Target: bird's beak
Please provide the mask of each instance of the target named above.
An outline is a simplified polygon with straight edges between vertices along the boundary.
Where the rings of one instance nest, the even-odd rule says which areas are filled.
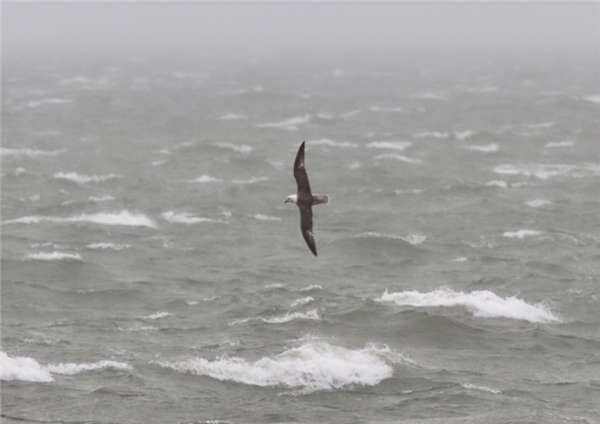
[[[285,199],[287,200],[284,202],[284,204],[289,202],[289,199]]]

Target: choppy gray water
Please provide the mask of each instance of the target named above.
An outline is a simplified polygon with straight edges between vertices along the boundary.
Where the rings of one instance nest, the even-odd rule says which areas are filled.
[[[2,192],[2,422],[171,423],[464,423],[597,423],[600,386],[599,282],[600,91],[596,61],[529,58],[484,60],[399,58],[395,61],[278,63],[273,60],[160,62],[139,57],[75,62],[55,60],[6,66],[3,75]],[[283,202],[296,189],[291,167],[301,141],[307,140],[306,164],[314,193],[331,195],[331,204],[313,208],[318,259],[311,254],[300,235],[298,209]]]

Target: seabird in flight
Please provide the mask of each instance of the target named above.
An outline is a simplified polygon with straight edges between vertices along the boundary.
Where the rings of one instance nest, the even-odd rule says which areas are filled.
[[[291,202],[297,205],[300,211],[300,225],[302,234],[309,248],[316,257],[317,255],[316,247],[313,232],[312,207],[314,205],[329,203],[329,196],[325,195],[313,195],[310,186],[305,167],[305,144],[304,140],[298,151],[294,165],[294,174],[297,184],[297,194],[293,194],[287,197],[285,203]]]

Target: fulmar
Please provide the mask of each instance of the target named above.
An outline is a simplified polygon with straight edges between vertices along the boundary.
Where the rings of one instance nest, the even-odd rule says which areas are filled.
[[[300,225],[302,234],[309,248],[316,257],[317,255],[316,247],[313,232],[312,207],[314,205],[329,203],[329,196],[325,195],[313,195],[310,186],[305,167],[305,142],[303,141],[298,151],[294,165],[294,174],[297,184],[297,193],[287,197],[285,203],[292,202],[298,206],[300,213]]]

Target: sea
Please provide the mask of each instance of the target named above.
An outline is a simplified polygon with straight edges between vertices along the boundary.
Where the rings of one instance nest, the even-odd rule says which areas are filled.
[[[4,61],[2,76],[1,217],[2,336],[1,359],[2,423],[191,424],[582,423],[600,423],[600,92],[598,56],[546,52],[501,53],[385,54],[279,55],[243,54],[233,57],[192,52],[159,58],[150,55],[28,56]],[[297,191],[292,168],[301,142],[306,141],[306,166],[313,193],[330,195],[330,203],[312,208],[318,257],[310,252],[300,232],[298,208],[284,200]]]

